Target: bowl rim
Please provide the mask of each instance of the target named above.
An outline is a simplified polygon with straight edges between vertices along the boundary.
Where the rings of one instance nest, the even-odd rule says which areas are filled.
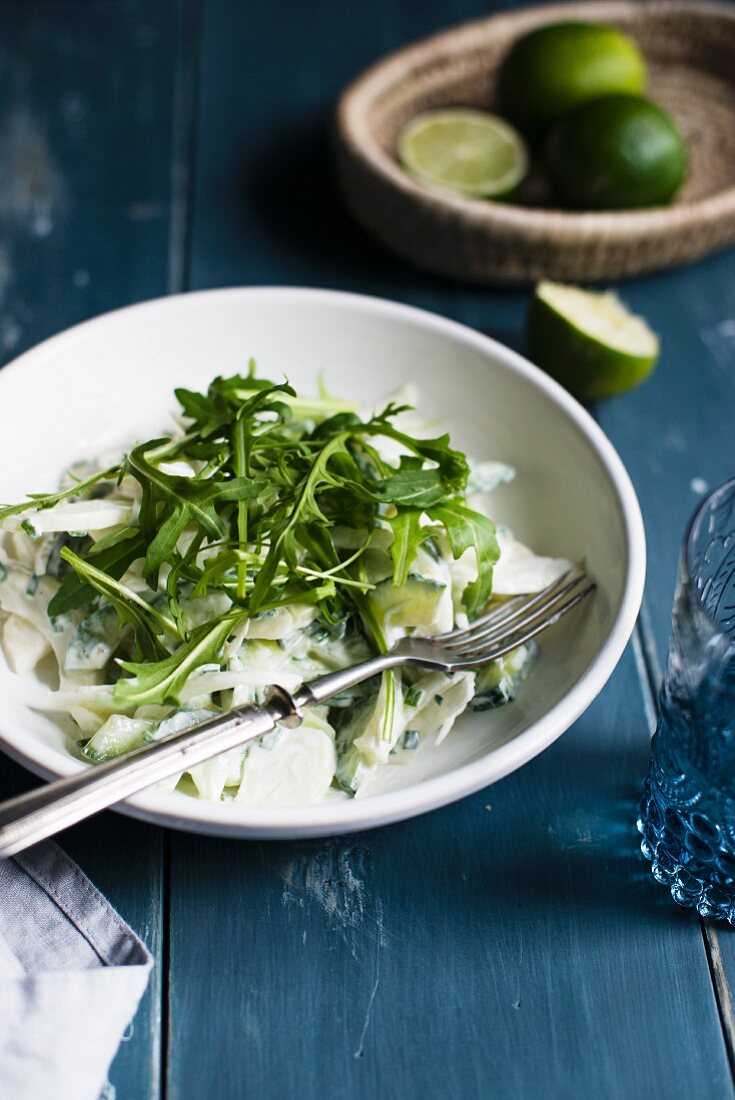
[[[149,822],[193,832],[264,839],[327,836],[370,828],[415,816],[475,792],[510,773],[549,746],[581,715],[605,685],[622,655],[635,625],[643,594],[646,560],[644,524],[635,491],[620,457],[596,421],[560,385],[518,353],[494,339],[436,313],[383,298],[341,291],[285,286],[234,286],[159,297],[104,313],[61,332],[22,354],[0,370],[0,394],[3,376],[37,369],[60,351],[122,320],[133,325],[144,313],[199,309],[224,298],[309,303],[404,322],[437,334],[492,359],[496,366],[520,377],[559,409],[583,438],[605,472],[617,502],[625,539],[624,583],[620,603],[603,644],[573,688],[546,713],[517,736],[475,761],[400,790],[353,800],[328,800],[309,807],[249,807],[234,803],[212,803],[190,797],[185,804],[164,791],[145,792],[118,805],[115,810]],[[89,766],[30,736],[30,746],[17,743],[0,711],[0,749],[44,779],[76,774]]]
[[[598,22],[615,19],[628,14],[669,17],[676,13],[702,19],[718,17],[735,28],[735,9],[720,0],[582,0],[576,0],[497,13],[455,25],[392,52],[368,67],[342,92],[335,110],[336,134],[351,155],[366,163],[368,169],[411,201],[427,209],[441,209],[462,219],[468,228],[486,228],[531,242],[569,236],[579,244],[590,242],[603,233],[609,241],[632,242],[665,236],[675,225],[678,231],[698,228],[735,213],[735,183],[710,195],[665,206],[615,211],[568,211],[563,209],[493,202],[429,188],[412,178],[374,138],[367,120],[367,111],[376,94],[393,84],[398,76],[405,78],[405,68],[417,65],[439,51],[460,55],[480,28],[510,26],[522,32],[550,22],[583,17]]]

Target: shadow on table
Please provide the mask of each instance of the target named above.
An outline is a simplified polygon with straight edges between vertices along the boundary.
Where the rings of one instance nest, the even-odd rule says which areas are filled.
[[[495,855],[491,846],[483,846],[478,854],[476,883],[499,884],[505,897],[542,910],[564,904],[589,915],[598,910],[608,919],[679,919],[688,916],[653,879],[641,853],[635,821],[648,758],[647,744],[640,751],[615,753],[609,743],[595,745],[593,732],[587,730],[585,736],[570,733],[539,758],[487,792],[498,816],[494,833]]]
[[[369,238],[351,217],[343,203],[337,188],[328,128],[321,118],[277,133],[255,161],[248,151],[244,154],[236,175],[237,203],[241,223],[246,230],[248,220],[253,216],[266,226],[271,235],[291,251],[299,253],[312,262],[316,273],[336,279],[341,283],[373,278],[390,279],[393,268],[400,267],[402,280],[413,273]]]
[[[456,317],[485,331],[482,315],[490,290],[468,283],[453,282],[413,268],[373,240],[351,215],[341,196],[337,183],[328,122],[321,116],[296,127],[282,128],[260,151],[245,150],[234,172],[232,197],[227,213],[246,248],[253,224],[264,228],[282,249],[302,263],[303,281],[400,298]],[[518,330],[494,325],[490,334],[518,349]],[[501,298],[510,291],[492,287],[492,294]]]

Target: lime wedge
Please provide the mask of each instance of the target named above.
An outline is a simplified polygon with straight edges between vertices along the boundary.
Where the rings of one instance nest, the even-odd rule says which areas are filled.
[[[426,184],[474,197],[496,199],[509,196],[524,179],[528,168],[528,155],[523,138],[507,123],[493,114],[477,110],[461,108],[425,112],[411,120],[400,133],[398,141],[398,155],[402,164],[409,173]]]
[[[631,314],[613,292],[589,292],[576,287],[543,281],[537,286],[530,308],[527,333],[529,354],[532,360],[579,398],[585,400],[618,395],[640,384],[653,370],[659,355],[659,340],[643,318]]]

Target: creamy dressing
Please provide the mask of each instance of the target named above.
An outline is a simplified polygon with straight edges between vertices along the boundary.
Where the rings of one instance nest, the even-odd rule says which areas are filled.
[[[63,577],[62,546],[79,553],[100,539],[113,539],[137,518],[141,503],[138,482],[126,475],[117,485],[94,488],[88,497],[6,517],[0,531],[0,632],[7,665],[19,675],[28,675],[52,653],[58,667],[59,683],[43,704],[48,710],[69,715],[84,757],[99,762],[187,727],[220,710],[262,701],[266,686],[276,682],[292,692],[305,681],[365,659],[373,649],[355,623],[322,621],[317,604],[292,602],[235,622],[219,658],[195,668],[178,694],[179,705],[122,706],[114,700],[118,657],[140,659],[132,649],[132,628],[121,627],[116,609],[103,597],[50,619],[48,609]],[[468,705],[493,707],[511,699],[533,656],[527,646],[486,670],[445,675],[437,672],[393,671],[310,713],[298,730],[279,729],[256,744],[232,751],[189,769],[192,790],[205,799],[231,798],[253,805],[293,805],[317,802],[341,789],[355,795],[378,770],[445,738]],[[394,586],[389,512],[384,510],[372,532],[340,526],[332,530],[333,543],[345,555],[360,555],[367,603],[388,647],[404,635],[431,636],[468,622],[462,594],[478,577],[477,553],[470,547],[455,561],[446,533],[435,528],[414,553],[405,586]],[[565,560],[537,556],[502,528],[497,532],[501,555],[494,571],[493,597],[540,590],[570,568]],[[466,502],[480,513],[492,516],[492,495],[513,478],[514,470],[501,462],[472,463]],[[181,627],[190,633],[232,610],[232,601],[224,590],[197,596],[193,590],[180,600],[177,612]],[[139,559],[119,577],[126,592],[140,595],[165,621],[169,611],[165,588],[171,566],[160,569],[157,593],[147,588]],[[412,413],[399,414],[400,430],[425,439],[435,432]],[[397,465],[406,450],[393,440],[374,441],[384,459]],[[191,478],[195,472],[188,463],[171,462],[160,467],[176,477]],[[195,534],[189,526],[180,535],[176,551],[185,554]],[[171,623],[160,634],[160,645],[172,646]],[[95,475],[88,463],[78,468],[79,477]],[[205,546],[198,561],[205,564],[213,552]]]

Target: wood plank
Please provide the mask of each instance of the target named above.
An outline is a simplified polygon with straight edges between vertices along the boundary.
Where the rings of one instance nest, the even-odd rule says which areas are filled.
[[[0,353],[3,362],[56,331],[102,311],[167,292],[171,144],[174,78],[173,0],[133,0],[102,4],[5,1],[0,7]],[[61,836],[61,843],[146,942],[157,957],[157,968],[128,1042],[123,1043],[109,1076],[119,1098],[158,1097],[160,1085],[162,832],[109,813]],[[6,796],[36,783],[20,768],[3,759],[0,763],[0,795]]]
[[[653,690],[657,693],[665,660],[678,557],[688,516],[705,493],[733,475],[732,419],[735,412],[735,295],[732,288],[735,262],[732,250],[696,265],[624,287],[624,297],[633,308],[645,315],[662,337],[662,359],[654,376],[638,392],[600,407],[600,421],[625,460],[639,495],[647,530],[649,566],[643,618],[646,663]],[[735,1066],[735,1022],[732,1005],[735,982],[735,941],[711,922],[703,922],[710,964],[717,991],[731,1060]]]
[[[353,837],[297,844],[254,844],[181,837],[173,844],[172,889],[170,1093],[179,1100],[205,1095],[299,1097],[452,1096],[665,1096],[686,1098],[730,1095],[730,1080],[696,920],[671,906],[636,859],[632,820],[638,778],[648,756],[633,659],[628,652],[615,684],[567,736],[540,758],[493,788],[424,818]]]
[[[168,1085],[172,1097],[299,1096],[454,1095],[617,1095],[727,1096],[732,1090],[712,987],[696,919],[666,903],[635,858],[634,805],[647,754],[647,720],[631,651],[599,701],[562,741],[538,760],[490,790],[432,815],[373,833],[328,842],[259,845],[172,836],[171,985]],[[526,296],[453,286],[412,271],[381,251],[349,220],[334,190],[326,136],[328,109],[346,80],[386,50],[459,19],[484,13],[486,3],[284,5],[277,21],[265,0],[212,0],[204,5],[202,80],[191,270],[193,287],[254,282],[308,283],[383,294],[440,311],[519,346]]]
[[[705,492],[734,474],[733,419],[735,412],[735,259],[731,250],[687,268],[624,285],[622,295],[632,308],[646,316],[662,338],[662,357],[656,372],[644,386],[624,398],[599,406],[600,422],[622,455],[638,492],[646,524],[650,564],[646,594],[650,636],[659,664],[665,656],[679,551],[687,518]]]

